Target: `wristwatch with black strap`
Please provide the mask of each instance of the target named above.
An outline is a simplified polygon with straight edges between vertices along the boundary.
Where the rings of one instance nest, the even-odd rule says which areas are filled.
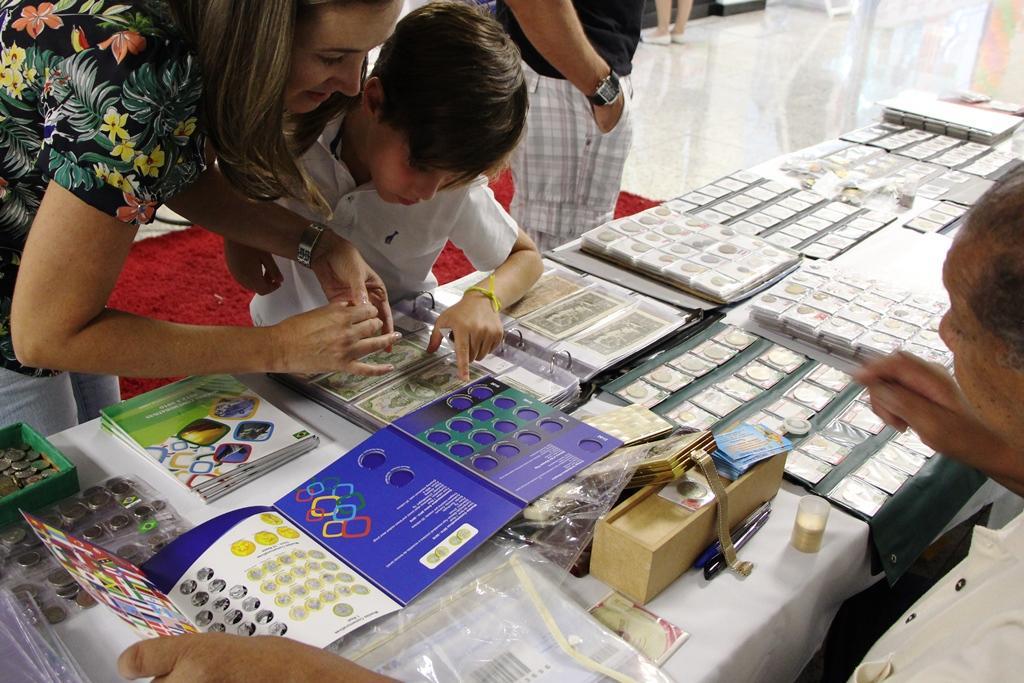
[[[595,92],[587,98],[594,106],[607,106],[613,104],[619,97],[621,90],[618,76],[613,70],[599,83]]]

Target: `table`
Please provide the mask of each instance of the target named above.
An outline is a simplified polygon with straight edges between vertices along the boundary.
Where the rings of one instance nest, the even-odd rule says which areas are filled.
[[[665,663],[663,670],[679,681],[789,681],[795,678],[817,650],[842,601],[873,584],[881,575],[870,575],[868,525],[834,508],[821,552],[809,556],[789,548],[788,540],[802,488],[786,481],[775,501],[773,513],[765,527],[742,551],[741,556],[757,565],[751,577],[741,578],[728,572],[707,583],[697,571],[689,571],[648,605],[652,611],[690,632],[692,638]],[[321,434],[322,442],[318,449],[206,506],[100,429],[98,419],[50,437],[52,442],[77,465],[82,488],[114,475],[138,476],[166,495],[168,502],[193,525],[232,509],[274,501],[364,439],[368,433],[264,376],[246,376],[241,379],[273,403]],[[904,212],[899,220],[836,259],[835,264],[917,290],[941,289],[941,265],[951,240],[941,235],[923,235],[898,227],[921,211],[921,207]],[[78,614],[57,628],[92,680],[116,681],[116,656],[137,638],[128,626],[103,608]],[[725,321],[744,326],[806,354],[840,367],[844,365],[815,349],[751,325],[744,305],[729,312]],[[954,526],[987,503],[1013,495],[989,481],[949,525]],[[566,587],[585,604],[593,604],[609,590],[593,577],[569,580]],[[750,170],[765,176],[779,178],[776,160]]]
[[[649,604],[649,608],[693,634],[663,667],[675,680],[702,681],[792,680],[815,652],[841,602],[878,580],[870,574],[867,525],[835,509],[822,550],[817,555],[805,555],[787,546],[801,488],[786,482],[774,503],[774,512],[765,527],[743,550],[742,557],[755,563],[755,573],[744,579],[727,572],[707,583],[696,570],[687,573]],[[231,509],[274,501],[364,439],[368,433],[264,376],[245,376],[240,379],[282,409],[322,435],[319,448],[206,506],[104,431],[96,419],[49,438],[77,465],[82,488],[115,475],[139,477],[158,490],[185,519],[195,525]],[[101,608],[79,613],[57,628],[89,676],[96,681],[117,681],[115,663],[119,653],[137,639],[133,631],[110,612]],[[593,577],[569,580],[568,587],[583,603],[592,604],[609,590]]]

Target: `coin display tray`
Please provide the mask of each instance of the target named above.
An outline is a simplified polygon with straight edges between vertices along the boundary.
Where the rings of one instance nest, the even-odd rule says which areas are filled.
[[[679,288],[715,302],[726,303],[743,297],[796,265],[799,256],[793,251],[775,246],[760,238],[742,234],[735,228],[711,221],[706,218],[677,212],[668,205],[663,205],[629,217],[613,221],[584,234],[581,241],[584,250],[631,269],[650,274]]]
[[[966,164],[960,166],[957,170],[984,178],[994,178],[1000,175],[1000,170],[1009,165],[1021,163],[1021,159],[1010,152],[991,148],[986,154]]]
[[[896,216],[889,212],[861,209],[842,202],[834,201],[812,191],[789,188],[779,182],[763,181],[721,196],[695,210],[686,208],[692,203],[685,200],[694,193],[666,203],[667,207],[680,211],[690,211],[694,217],[714,223],[720,223],[744,235],[761,237],[776,246],[795,251],[811,258],[833,259],[894,220]],[[825,157],[835,163],[849,164],[853,161],[886,156],[883,151],[855,145]],[[710,184],[713,188],[721,186],[724,180],[733,180],[733,176]],[[904,159],[899,166],[908,166]],[[699,190],[698,194],[709,196]]]
[[[966,207],[949,202],[939,202],[933,207],[923,212],[914,218],[906,222],[903,227],[925,233],[947,233],[962,223],[963,218],[967,211]]]
[[[874,124],[841,135],[840,139],[860,144],[866,144],[892,135],[910,130],[908,127],[884,121],[881,121]]]
[[[752,300],[750,318],[764,327],[812,345],[846,360],[859,361],[882,357],[900,349],[948,367],[952,364],[952,354],[939,337],[938,328],[942,316],[948,308],[948,300],[904,290],[885,283],[842,271],[831,264],[808,263],[800,270]]]
[[[990,146],[975,142],[968,142],[955,138],[940,135],[935,138],[901,150],[898,154],[953,169],[959,169],[966,167],[992,153],[994,149]]]
[[[961,139],[943,135],[937,135],[933,137],[900,149],[897,154],[920,161],[927,161],[951,168],[978,157],[989,149],[986,145],[974,142],[966,142]]]
[[[716,322],[694,336],[602,387],[603,391],[626,403],[644,403],[635,390],[638,384],[663,392],[664,398],[650,407],[653,411],[680,426],[696,429],[709,429],[728,422],[732,416],[752,405],[768,405],[784,399],[795,409],[815,412],[798,402],[791,400],[785,396],[816,363],[799,354],[737,327]],[[670,390],[671,384],[665,381],[670,377],[687,377],[676,390]],[[769,427],[779,429],[788,414],[779,416]]]
[[[139,480],[125,477],[114,477],[35,513],[49,525],[88,540],[138,565],[142,563],[187,529],[187,525],[173,509],[151,489]],[[25,522],[16,522],[0,529],[0,588],[5,588],[16,594],[27,594],[33,598],[50,621],[62,621],[76,610],[93,606],[95,602],[45,548]]]
[[[789,435],[794,447],[787,459],[786,470],[788,477],[868,520],[912,477],[925,468],[935,453],[909,431],[902,435],[887,426],[872,412],[866,392],[842,371],[810,359],[741,328],[716,322],[685,342],[602,387],[603,391],[624,403],[644,403],[628,390],[640,383],[668,394],[651,409],[679,426],[694,429],[727,430],[743,422],[760,424],[779,433],[786,433],[785,418],[805,419],[812,425],[808,435]],[[687,366],[695,372],[676,392],[649,379],[661,370],[670,370],[662,379],[682,373]],[[775,350],[774,365],[768,354]]]

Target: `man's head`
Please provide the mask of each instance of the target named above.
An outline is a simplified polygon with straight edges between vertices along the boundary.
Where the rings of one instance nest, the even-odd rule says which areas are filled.
[[[940,326],[940,335],[955,355],[955,377],[968,400],[993,428],[1006,437],[1024,436],[1024,411],[1020,408],[1024,393],[1024,171],[1023,167],[1004,178],[987,193],[970,212],[946,259],[942,277],[950,296],[951,305]]]
[[[490,175],[502,167],[522,136],[527,111],[527,93],[518,50],[497,23],[471,6],[455,2],[433,2],[409,14],[399,22],[393,35],[384,45],[364,89],[361,111],[370,121],[367,166],[380,195],[386,201],[412,203],[431,198],[437,190],[464,184],[481,174]]]

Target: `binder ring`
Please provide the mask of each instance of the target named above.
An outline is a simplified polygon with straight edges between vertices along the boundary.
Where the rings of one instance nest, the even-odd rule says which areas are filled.
[[[420,299],[424,296],[430,296],[430,310],[435,310],[436,306],[436,301],[432,292],[431,291],[427,291],[419,294],[414,301],[414,310],[419,308],[419,303]]]
[[[565,355],[566,359],[565,369],[571,371],[573,363],[573,358],[571,354],[568,350],[562,350],[552,353],[551,355],[549,367],[552,373],[556,365],[556,360],[560,353]]]
[[[521,330],[517,328],[509,329],[506,335],[506,339],[509,334],[515,333],[518,337],[518,342],[512,344],[519,349],[525,349],[525,340]]]

